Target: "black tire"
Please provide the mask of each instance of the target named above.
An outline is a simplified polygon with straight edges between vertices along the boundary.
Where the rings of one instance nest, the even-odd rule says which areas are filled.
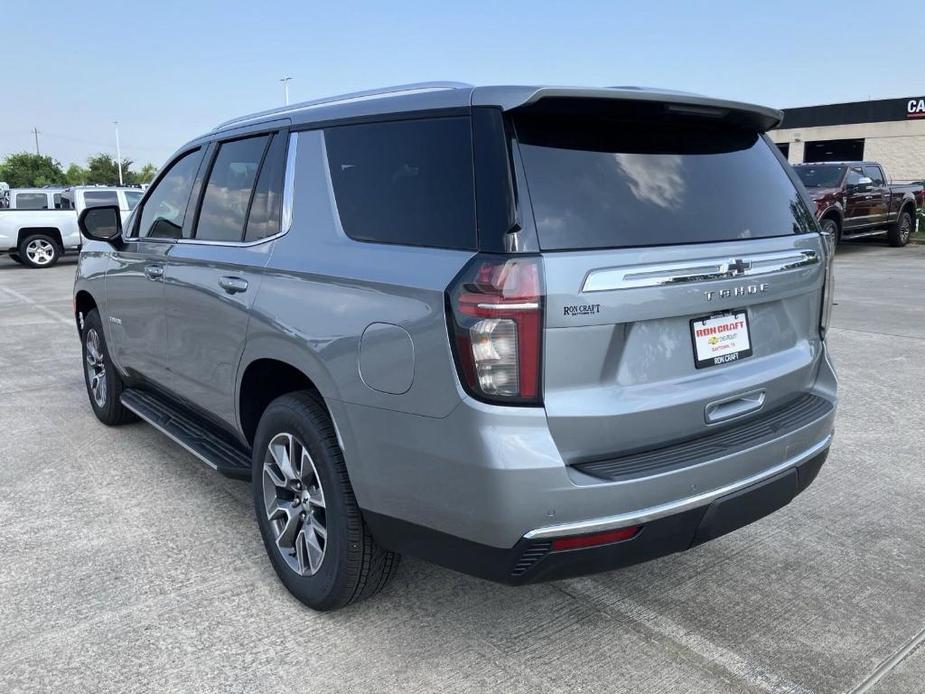
[[[24,262],[21,257],[18,253],[12,252],[13,253],[9,253],[9,255],[10,259],[19,264],[23,266]]]
[[[900,247],[905,246],[914,230],[914,221],[911,213],[907,210],[903,210],[900,214],[895,223],[891,225],[888,231],[888,240],[890,245],[894,247]]]
[[[17,253],[25,266],[38,269],[50,268],[57,264],[62,254],[61,248],[55,238],[45,233],[33,233],[24,237],[18,247]]]
[[[137,420],[136,416],[121,404],[120,397],[125,385],[110,359],[98,310],[94,308],[85,315],[81,336],[84,378],[90,404],[97,418],[106,425],[117,425]],[[97,362],[102,364],[102,372],[106,377],[98,383],[96,393],[93,385],[94,375],[100,373],[95,365]],[[93,356],[94,351],[99,353]],[[91,347],[95,343],[97,347]]]
[[[821,219],[820,226],[824,232],[831,233],[837,246],[841,241],[841,232],[836,220],[830,217]]]
[[[255,437],[252,460],[252,483],[257,521],[268,556],[282,583],[299,600],[311,608],[320,611],[334,610],[369,597],[380,591],[396,572],[401,556],[378,546],[363,519],[351,486],[343,458],[332,423],[323,405],[307,392],[296,392],[279,397],[270,404],[261,417]],[[317,474],[321,489],[313,489],[323,502],[323,508],[311,508],[306,500],[298,520],[292,520],[296,515],[291,504],[272,522],[268,517],[268,505],[272,505],[276,494],[299,494],[282,488],[265,468],[265,462],[275,472],[275,458],[267,451],[271,441],[285,440],[285,434],[291,434],[296,444],[310,455],[310,471],[303,470],[297,477],[305,482],[302,494],[308,495],[313,488],[308,477]],[[312,528],[306,519],[306,513],[322,520],[325,530],[323,554],[314,573],[306,575],[291,563],[303,566],[295,549],[285,552],[277,544],[279,525],[287,527],[292,523],[296,543],[299,534]]]

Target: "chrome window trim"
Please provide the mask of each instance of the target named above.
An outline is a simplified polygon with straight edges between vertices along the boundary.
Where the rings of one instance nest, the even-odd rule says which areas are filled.
[[[273,241],[287,234],[291,228],[292,222],[292,211],[294,196],[295,167],[297,155],[298,132],[290,133],[285,167],[282,208],[281,215],[280,231],[270,236],[252,241],[226,241],[202,240],[194,238],[188,239],[164,240],[168,242],[186,245],[216,246],[245,248],[252,247]]]
[[[740,257],[721,257],[681,263],[624,266],[592,270],[586,276],[582,284],[581,293],[587,293],[659,286],[689,282],[696,282],[765,275],[799,268],[820,263],[820,257],[815,250],[795,250],[791,251],[764,253]]]
[[[524,536],[528,540],[543,539],[605,531],[644,524],[663,517],[679,513],[711,503],[716,499],[767,479],[786,470],[796,466],[822,452],[832,443],[833,435],[829,434],[822,440],[805,451],[759,473],[711,491],[662,504],[618,515],[543,527],[527,532]]]
[[[288,149],[285,168],[281,220],[281,234],[288,232],[292,224],[292,217],[294,194],[294,186],[295,170],[298,146],[298,133],[294,132],[289,135]]]

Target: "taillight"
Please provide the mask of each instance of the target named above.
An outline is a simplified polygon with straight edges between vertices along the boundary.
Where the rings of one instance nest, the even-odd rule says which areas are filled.
[[[833,264],[837,241],[836,237],[832,234],[825,232],[821,232],[823,240],[823,252],[825,260],[825,264],[824,281],[822,295],[822,303],[820,317],[820,335],[825,338],[830,319],[833,304],[834,292],[834,279]]]
[[[534,256],[500,256],[480,254],[467,264],[447,290],[448,322],[460,379],[469,393],[478,399],[495,403],[530,405],[542,405],[541,380],[544,291],[541,258]]]

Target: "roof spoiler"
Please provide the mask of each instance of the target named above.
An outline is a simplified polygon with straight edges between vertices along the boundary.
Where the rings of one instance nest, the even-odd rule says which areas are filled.
[[[668,113],[729,121],[764,132],[780,125],[784,113],[775,109],[747,103],[712,98],[684,92],[653,90],[631,87],[599,88],[545,87],[477,87],[473,90],[472,105],[500,105],[504,111],[525,110],[540,110],[555,103],[580,101],[584,102],[597,101],[631,102],[657,104],[663,104]]]

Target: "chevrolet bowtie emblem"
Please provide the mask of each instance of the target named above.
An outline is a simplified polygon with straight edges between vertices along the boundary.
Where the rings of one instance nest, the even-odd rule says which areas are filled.
[[[751,261],[746,261],[736,258],[724,263],[723,272],[728,273],[733,276],[742,275],[748,270],[751,269],[752,265]]]

